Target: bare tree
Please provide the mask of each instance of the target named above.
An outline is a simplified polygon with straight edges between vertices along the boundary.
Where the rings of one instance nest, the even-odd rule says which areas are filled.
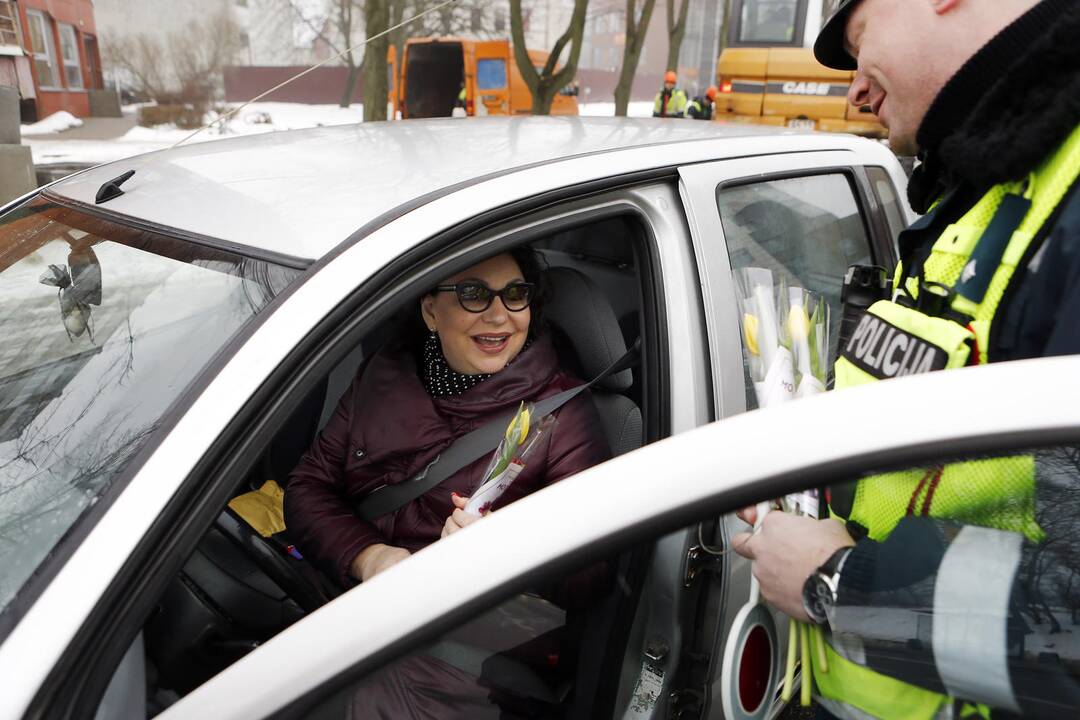
[[[637,10],[639,0],[626,0],[625,44],[619,79],[615,89],[615,115],[626,117],[634,79],[655,4],[655,0],[643,0],[639,14]]]
[[[169,93],[171,84],[167,64],[162,62],[165,52],[163,45],[159,40],[145,33],[133,34],[135,35],[111,36],[103,43],[102,50],[104,62],[109,66],[127,75],[135,93],[142,97],[159,100]]]
[[[137,93],[154,100],[163,105],[188,104],[201,113],[214,98],[224,68],[233,61],[241,46],[239,29],[226,13],[215,16],[189,21],[179,31],[172,33],[163,41],[147,33],[139,33],[111,37],[104,49],[106,60],[111,66],[125,73],[131,80]]]
[[[179,86],[179,100],[191,103],[206,102],[213,97],[225,67],[232,63],[241,49],[240,30],[230,17],[223,13],[219,17],[188,21],[182,31],[169,35],[169,54]]]
[[[574,8],[567,29],[556,41],[543,68],[539,70],[533,66],[525,43],[523,14],[521,0],[510,0],[512,42],[516,64],[533,98],[532,111],[533,115],[548,115],[556,94],[575,78],[582,45],[588,0],[574,0]],[[569,55],[566,64],[561,70],[556,71],[557,63],[569,43]]]
[[[678,60],[683,39],[685,34],[689,0],[682,0],[677,17],[675,13],[675,0],[667,0],[667,27],[669,43],[667,63],[666,69],[670,71],[676,71],[678,67]]]
[[[387,56],[390,39],[386,34],[366,44],[364,50],[363,68],[364,84],[364,121],[387,120],[386,110],[388,93]],[[364,9],[364,20],[367,37],[371,38],[387,30],[390,26],[390,0],[365,0]]]
[[[340,54],[345,65],[348,69],[347,79],[339,105],[346,108],[351,104],[356,82],[360,73],[360,68],[352,51],[353,35],[355,28],[355,12],[358,5],[357,0],[333,0],[327,14],[312,14],[305,11],[304,4],[299,0],[286,0],[290,9],[296,18],[303,24],[336,55]]]

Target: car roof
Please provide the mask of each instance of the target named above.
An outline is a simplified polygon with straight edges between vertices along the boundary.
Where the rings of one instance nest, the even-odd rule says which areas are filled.
[[[196,142],[99,166],[57,182],[46,191],[108,212],[259,252],[307,261],[318,259],[374,220],[447,191],[501,173],[578,156],[643,146],[777,134],[777,129],[680,120],[560,117],[413,120],[358,124],[254,135],[211,142]],[[124,194],[99,206],[93,202],[100,186],[132,169],[136,173],[122,185]],[[797,147],[798,135],[788,133],[792,148]]]

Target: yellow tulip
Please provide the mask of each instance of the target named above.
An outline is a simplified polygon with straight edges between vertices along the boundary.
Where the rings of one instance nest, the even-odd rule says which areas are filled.
[[[760,354],[757,341],[758,329],[758,320],[756,316],[747,312],[743,317],[744,336],[746,347],[751,354],[756,356]]]
[[[809,318],[804,308],[800,305],[793,305],[791,309],[788,320],[789,331],[793,339],[804,339],[808,337],[810,324]]]
[[[521,413],[521,428],[518,443],[519,445],[525,442],[529,432],[530,422],[530,414],[527,408],[522,408]]]

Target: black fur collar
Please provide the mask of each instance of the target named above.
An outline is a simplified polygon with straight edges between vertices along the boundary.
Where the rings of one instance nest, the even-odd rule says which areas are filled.
[[[1080,4],[1074,0],[1044,0],[1000,33],[970,59],[942,89],[920,126],[917,138],[923,163],[914,171],[908,190],[913,209],[924,213],[930,204],[946,190],[964,183],[980,194],[996,184],[1020,178],[1035,167],[1080,124]]]

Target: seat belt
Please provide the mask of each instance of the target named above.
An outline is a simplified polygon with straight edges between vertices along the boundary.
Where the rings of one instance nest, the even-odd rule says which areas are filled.
[[[517,412],[517,408],[458,438],[422,471],[408,480],[392,485],[385,485],[375,489],[355,506],[356,514],[366,522],[393,512],[437,486],[460,470],[498,447],[505,434],[507,426]],[[639,358],[641,341],[640,337],[629,350],[589,382],[567,390],[535,403],[534,416],[539,417],[553,413],[585,390],[592,387],[605,378],[635,365]]]

